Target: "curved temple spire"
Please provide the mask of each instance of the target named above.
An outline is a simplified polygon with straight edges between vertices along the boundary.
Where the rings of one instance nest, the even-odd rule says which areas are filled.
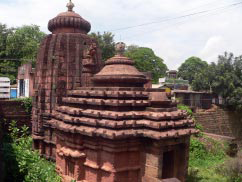
[[[75,7],[74,2],[73,4],[71,0],[69,2],[69,4],[68,2],[66,6],[68,9],[68,11],[72,12],[74,7]]]

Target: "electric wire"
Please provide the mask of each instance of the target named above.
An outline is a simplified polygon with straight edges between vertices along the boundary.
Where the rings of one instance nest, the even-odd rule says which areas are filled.
[[[173,24],[166,26],[162,28],[156,29],[158,28],[147,31],[139,33],[134,34],[136,35],[132,35],[124,37],[123,36],[123,40],[130,40],[130,38],[132,38],[140,36],[144,34],[147,34],[151,32],[159,31],[163,31],[169,28],[173,27],[177,25],[182,25],[189,22],[187,22],[188,20],[183,20],[178,22],[177,22]],[[215,13],[202,15],[198,17],[193,17],[194,19],[197,18],[195,19],[203,18],[208,16],[212,16],[217,15],[223,13],[227,13],[225,12],[233,10],[231,9],[227,9],[227,11],[220,10],[220,11]],[[188,19],[190,20],[192,19]]]
[[[149,25],[161,23],[170,21],[174,20],[181,19],[189,17],[198,15],[207,13],[215,11],[222,9],[229,8],[240,5],[242,4],[242,2],[237,2],[239,3],[228,4],[230,5],[223,6],[216,8],[205,10],[197,12],[191,13],[185,15],[179,16],[172,18],[162,19],[164,20],[150,22],[137,25],[125,27],[116,29],[110,30],[107,32],[112,32],[124,30],[140,27],[141,27]]]
[[[125,40],[130,40],[130,38],[132,38],[140,36],[144,34],[146,34],[152,32],[158,31],[165,30],[172,27],[177,25],[181,25],[185,23],[187,23],[188,20],[192,20],[190,19],[185,19],[187,20],[183,20],[167,26],[163,27],[162,26],[162,30],[159,26],[159,29],[155,28],[157,29],[154,29],[147,31],[139,33],[134,34],[136,35],[125,36],[127,37],[122,37],[124,41]],[[212,16],[217,15],[223,13],[227,13],[225,12],[229,11],[233,9],[227,9],[227,11],[222,11],[225,9],[220,10],[220,11],[215,13],[215,12],[202,15],[198,17],[193,17],[194,19],[197,18],[195,19],[203,18],[208,16]]]

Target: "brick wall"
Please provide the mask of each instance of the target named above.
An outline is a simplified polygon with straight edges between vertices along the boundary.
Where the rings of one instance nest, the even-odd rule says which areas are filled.
[[[2,147],[3,143],[2,141],[3,139],[3,133],[1,125],[0,126],[0,182],[3,182],[3,175],[1,174],[4,174],[3,169],[3,153],[2,149],[3,145]]]
[[[203,126],[203,128],[204,132],[219,135],[227,136],[236,138],[236,139],[241,148],[242,146],[242,114],[232,111],[228,111],[220,107],[215,106],[213,109],[201,112],[198,111],[198,112],[194,114],[194,116],[197,122]]]
[[[27,125],[31,130],[31,115],[27,113],[19,101],[11,101],[7,100],[9,101],[0,101],[0,119],[6,119],[8,123],[13,120],[17,121],[18,128],[24,125]]]

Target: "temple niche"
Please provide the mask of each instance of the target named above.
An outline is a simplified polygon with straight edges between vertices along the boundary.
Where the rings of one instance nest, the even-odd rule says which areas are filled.
[[[98,44],[86,35],[90,28],[90,24],[72,11],[74,5],[70,2],[67,6],[69,12],[62,13],[49,22],[49,28],[52,32],[42,43],[38,58],[35,85],[35,99],[33,111],[33,130],[34,146],[45,157],[56,161],[56,169],[62,178],[64,182],[69,182],[73,180],[80,182],[147,182],[175,181],[185,181],[188,165],[190,135],[197,133],[193,121],[185,111],[178,110],[176,103],[171,101],[171,95],[162,89],[145,88],[148,78],[134,67],[134,61],[124,56],[125,44],[121,42],[116,44],[116,55],[105,62],[105,66],[102,68]]]
[[[60,105],[62,102],[62,97],[66,95],[68,90],[72,90],[82,86],[83,87],[87,87],[93,85],[90,78],[101,69],[102,65],[100,50],[96,41],[87,35],[91,28],[91,24],[73,11],[74,4],[70,1],[67,5],[68,11],[62,13],[48,22],[48,29],[53,33],[45,37],[45,38],[42,42],[38,53],[35,76],[34,83],[34,92],[32,122],[33,124],[32,131],[35,149],[39,150],[42,155],[49,159],[55,160],[55,136],[54,129],[48,126],[45,121],[51,118],[51,114],[56,105]]]

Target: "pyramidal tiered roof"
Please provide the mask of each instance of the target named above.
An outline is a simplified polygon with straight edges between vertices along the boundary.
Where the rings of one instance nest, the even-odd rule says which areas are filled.
[[[106,86],[115,87],[138,87],[143,88],[144,84],[148,81],[145,75],[138,71],[134,66],[134,61],[124,56],[125,46],[124,42],[120,42],[116,44],[116,50],[117,54],[113,57],[107,60],[105,64],[106,65],[99,73],[94,76],[93,81],[95,82],[95,86],[103,86],[108,87]]]
[[[52,115],[53,119],[48,122],[56,127],[56,128],[65,132],[78,133],[89,136],[99,136],[111,139],[120,139],[134,137],[146,137],[156,139],[176,138],[197,133],[192,118],[188,117],[186,112],[177,109],[176,104],[169,99],[167,93],[162,90],[145,89],[143,86],[147,80],[144,75],[137,70],[133,65],[135,62],[123,56],[124,46],[123,42],[116,44],[117,54],[106,62],[106,66],[97,74],[93,77],[94,87],[83,87],[68,92],[68,96],[62,99],[63,105],[58,106]]]

